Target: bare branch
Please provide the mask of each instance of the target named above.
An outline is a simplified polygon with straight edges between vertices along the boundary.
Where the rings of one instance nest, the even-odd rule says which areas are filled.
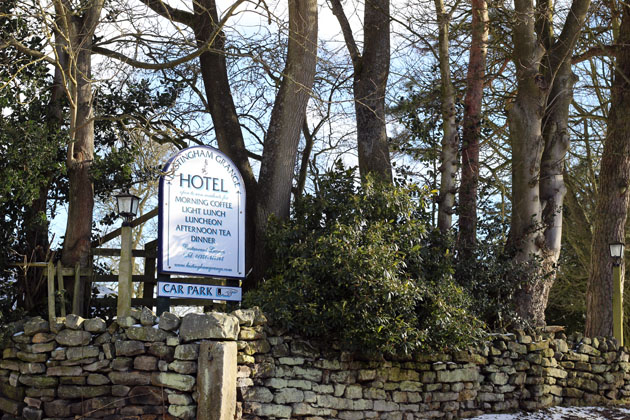
[[[351,27],[341,4],[340,0],[330,0],[332,12],[336,17],[341,27],[343,36],[351,58],[355,71],[360,64],[361,58],[361,54],[356,44]]]
[[[194,15],[192,13],[175,8],[167,4],[161,0],[139,0],[144,4],[156,13],[161,16],[172,21],[184,24],[192,27],[194,19]]]

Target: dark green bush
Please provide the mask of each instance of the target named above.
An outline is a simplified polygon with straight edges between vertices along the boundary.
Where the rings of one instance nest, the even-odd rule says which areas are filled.
[[[469,300],[462,288],[456,286],[448,275],[428,282],[422,278],[422,251],[426,230],[420,216],[424,208],[424,193],[416,187],[394,187],[367,181],[360,186],[353,177],[351,171],[339,169],[327,174],[317,186],[317,194],[303,197],[296,205],[291,219],[285,223],[271,222],[268,243],[272,259],[264,284],[246,296],[246,303],[260,305],[275,324],[305,336],[340,342],[347,348],[371,352],[404,353],[431,348],[436,349],[469,344],[480,331],[480,323],[468,312]]]

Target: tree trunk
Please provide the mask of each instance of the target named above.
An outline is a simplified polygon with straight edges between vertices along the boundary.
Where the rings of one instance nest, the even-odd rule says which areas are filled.
[[[590,270],[587,291],[587,313],[585,335],[590,336],[612,336],[612,305],[612,259],[609,253],[609,243],[614,242],[625,242],[625,228],[630,197],[629,185],[630,175],[630,117],[627,112],[630,107],[630,49],[627,45],[630,41],[630,9],[627,4],[622,4],[622,20],[619,29],[619,44],[624,46],[618,50],[612,89],[611,105],[608,118],[608,128],[603,151],[599,181],[599,192],[594,223]],[[624,275],[624,259],[622,257],[621,266],[622,292]]]
[[[357,123],[357,134],[359,169],[362,179],[370,174],[386,182],[392,182],[392,170],[386,131],[385,108],[385,95],[389,73],[390,53],[389,0],[377,0],[365,2],[363,34],[364,38],[363,54],[359,51],[348,20],[343,10],[340,0],[331,0],[332,10],[341,27],[343,36],[353,64],[354,76],[353,90]]]
[[[543,124],[545,146],[541,164],[540,189],[540,196],[542,203],[542,222],[545,228],[544,232],[545,240],[545,259],[550,267],[554,266],[559,259],[561,248],[564,196],[565,197],[567,189],[564,181],[564,169],[565,157],[569,149],[570,139],[568,123],[569,117],[569,108],[573,98],[573,86],[577,80],[577,76],[571,71],[571,62],[565,61],[558,70],[549,96],[549,101]]]
[[[207,100],[208,108],[214,124],[215,133],[219,147],[234,163],[239,170],[244,180],[246,191],[246,273],[252,265],[255,246],[255,223],[257,188],[257,183],[248,156],[230,86],[228,77],[225,53],[225,34],[221,31],[212,44],[209,50],[200,55],[200,67]],[[210,41],[219,21],[215,0],[200,0],[193,3],[195,13],[194,24],[194,30],[198,46],[201,47]]]
[[[293,177],[301,131],[306,108],[313,84],[316,67],[317,47],[317,0],[289,0],[289,40],[286,65],[278,94],[273,108],[262,159],[258,185],[258,200],[256,214],[256,259],[254,281],[261,280],[266,265],[265,234],[268,220],[271,215],[283,220],[289,216],[290,202]]]
[[[364,23],[364,48],[360,63],[354,67],[354,99],[357,123],[357,134],[359,165],[360,173],[363,178],[371,173],[376,177],[388,182],[392,181],[392,172],[386,128],[385,109],[385,98],[390,62],[390,36],[389,13],[389,0],[374,0],[365,2]]]
[[[555,40],[552,26],[553,6],[550,1],[540,1],[535,8],[531,0],[515,0],[515,13],[519,18],[514,20],[513,32],[514,48],[513,58],[516,68],[518,90],[514,103],[510,104],[508,118],[512,148],[512,166],[513,210],[509,238],[509,242],[515,251],[514,261],[519,264],[526,264],[527,273],[522,286],[515,295],[516,309],[521,318],[536,325],[543,325],[545,321],[544,312],[551,287],[555,278],[555,271],[560,249],[559,244],[562,228],[560,211],[565,191],[562,175],[563,162],[568,146],[568,106],[571,100],[574,78],[570,68],[571,54],[579,36],[590,2],[589,0],[574,0],[559,37]]]
[[[458,161],[458,152],[459,140],[455,104],[456,100],[454,87],[452,83],[450,73],[449,38],[448,34],[450,21],[448,13],[445,9],[443,0],[435,0],[435,4],[439,30],[439,58],[441,81],[441,96],[442,126],[443,134],[441,156],[440,160],[441,164],[439,169],[441,174],[438,202],[438,227],[443,234],[447,233],[451,228],[455,202],[455,195],[457,190],[456,181]]]
[[[458,246],[462,260],[469,260],[474,253],[476,245],[476,236],[477,216],[476,212],[479,171],[479,151],[481,131],[481,115],[488,37],[489,33],[487,4],[485,0],[472,0],[472,38],[470,50],[466,95],[464,101],[464,109],[462,143],[462,158],[461,181],[459,191],[459,225]]]
[[[69,10],[65,4],[55,3],[58,21],[63,23],[60,29],[67,45],[68,55],[63,71],[65,79],[69,85],[66,90],[69,94],[71,119],[70,130],[70,142],[67,153],[67,166],[69,182],[68,215],[61,261],[66,267],[74,267],[78,264],[82,268],[89,267],[94,200],[94,189],[90,171],[94,157],[94,119],[91,72],[92,40],[103,6],[104,0],[93,0],[85,4],[81,10]],[[83,295],[79,300],[79,307],[84,314],[89,296],[89,287],[79,292]],[[65,285],[67,290],[73,290],[74,278],[69,278]]]

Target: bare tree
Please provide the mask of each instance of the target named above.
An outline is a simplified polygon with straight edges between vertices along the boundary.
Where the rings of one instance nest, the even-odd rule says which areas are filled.
[[[196,50],[170,61],[153,63],[143,62],[102,47],[96,49],[99,53],[116,58],[134,67],[158,70],[170,68],[198,58],[206,94],[204,101],[215,125],[215,132],[219,146],[235,163],[244,177],[247,191],[248,266],[254,266],[253,282],[246,283],[246,288],[262,278],[266,261],[264,254],[264,238],[268,219],[272,214],[279,218],[288,218],[293,175],[302,125],[315,74],[317,51],[317,8],[315,0],[289,0],[289,22],[287,55],[284,69],[278,79],[279,85],[264,142],[259,178],[256,182],[249,160],[251,154],[246,148],[242,130],[232,95],[232,90],[227,72],[224,27],[227,20],[243,0],[236,1],[219,20],[215,0],[204,0],[193,4],[194,13],[174,8],[164,2],[155,0],[140,0],[155,12],[174,23],[182,23],[193,30],[196,40]]]
[[[599,185],[592,237],[591,260],[587,291],[587,312],[585,334],[589,336],[611,336],[613,323],[612,302],[613,287],[612,280],[612,260],[609,255],[608,245],[613,242],[625,242],[628,206],[630,202],[629,182],[630,178],[630,120],[627,111],[630,106],[630,49],[627,45],[630,41],[630,8],[625,2],[620,2],[621,14],[621,23],[617,28],[618,40],[616,44],[623,46],[617,50],[610,108],[608,116],[608,127],[603,150],[599,180]],[[621,263],[622,292],[625,267],[623,257]]]
[[[515,262],[532,264],[531,277],[516,294],[517,311],[522,318],[537,324],[544,324],[544,312],[560,252],[562,224],[562,205],[566,189],[563,180],[563,162],[569,145],[568,116],[575,80],[571,67],[571,54],[578,39],[591,0],[573,0],[560,35],[555,35],[553,22],[554,8],[551,2],[544,0],[535,5],[532,0],[515,0],[512,25],[513,55],[518,89],[514,101],[508,106],[508,118],[512,148],[512,215],[509,241],[515,250]]]
[[[452,14],[455,10],[455,6],[448,13],[443,0],[434,0],[436,10],[438,27],[438,56],[441,79],[441,96],[442,130],[443,134],[442,143],[440,173],[440,188],[438,200],[438,227],[443,234],[447,233],[451,228],[457,189],[457,182],[459,137],[458,126],[456,119],[456,93],[451,78],[449,46],[449,27]]]
[[[50,113],[56,117],[60,116],[59,107],[60,91],[64,92],[70,108],[69,135],[66,162],[69,181],[68,214],[62,254],[62,261],[64,265],[73,267],[77,264],[85,268],[89,263],[92,226],[92,212],[94,204],[94,190],[90,172],[94,157],[94,122],[91,62],[93,40],[103,8],[104,0],[90,0],[79,5],[61,0],[53,0],[51,9],[38,1],[26,2],[19,5],[15,12],[38,23],[48,48],[43,49],[49,53],[32,50],[14,38],[3,39],[3,43],[30,55],[36,60],[44,60],[55,67],[55,80]],[[72,290],[71,283],[65,287]]]
[[[331,0],[331,7],[333,12],[340,24],[345,43],[351,58],[354,72],[354,83],[353,87],[356,118],[359,166],[362,178],[370,173],[390,183],[392,179],[392,173],[385,119],[385,97],[390,65],[390,27],[389,0],[370,0],[365,2],[364,9],[363,32],[364,36],[362,52],[359,48],[347,17],[339,0]]]
[[[487,4],[485,0],[472,0],[472,38],[469,55],[469,64],[467,76],[467,87],[464,102],[464,111],[462,141],[461,183],[459,189],[459,224],[458,247],[461,252],[461,257],[465,259],[470,257],[475,247],[476,241],[477,211],[477,189],[479,177],[479,153],[481,129],[482,104],[489,28]]]

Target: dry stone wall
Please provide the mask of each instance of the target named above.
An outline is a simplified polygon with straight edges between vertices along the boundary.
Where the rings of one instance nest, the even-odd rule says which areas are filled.
[[[0,361],[0,413],[2,420],[24,419],[29,420],[54,419],[184,419],[233,420],[236,407],[237,342],[241,323],[251,326],[266,321],[258,310],[241,310],[231,313],[189,314],[182,318],[166,312],[159,319],[146,308],[142,310],[133,310],[131,316],[122,318],[108,326],[102,319],[84,319],[73,314],[51,325],[41,318],[33,318],[17,326],[2,354]]]
[[[523,409],[532,410],[555,405],[601,404],[630,397],[630,365],[627,351],[611,339],[600,338],[566,337],[560,328],[489,336],[487,343],[476,349],[433,355],[418,355],[402,359],[368,358],[346,352],[329,343],[316,343],[290,336],[267,325],[264,315],[257,309],[235,311],[230,314],[190,314],[180,318],[167,312],[158,319],[145,308],[110,325],[97,318],[88,320],[72,315],[52,325],[38,317],[22,323],[12,336],[0,359],[0,411],[2,420],[81,419],[189,419],[212,420],[293,418],[308,420],[333,419],[396,419],[463,418],[485,413]]]
[[[329,344],[315,346],[306,341],[284,335],[272,329],[259,330],[260,337],[255,346],[243,342],[239,343],[241,350],[238,386],[243,419],[301,418],[310,420],[329,419],[423,419],[440,418],[449,419],[470,417],[490,412],[514,411],[519,409],[534,410],[555,405],[601,404],[630,397],[630,365],[627,350],[619,348],[614,339],[573,337],[567,338],[560,328],[551,327],[526,334],[523,330],[515,334],[492,335],[486,344],[474,350],[435,355],[419,355],[400,360],[369,360],[332,348]]]

